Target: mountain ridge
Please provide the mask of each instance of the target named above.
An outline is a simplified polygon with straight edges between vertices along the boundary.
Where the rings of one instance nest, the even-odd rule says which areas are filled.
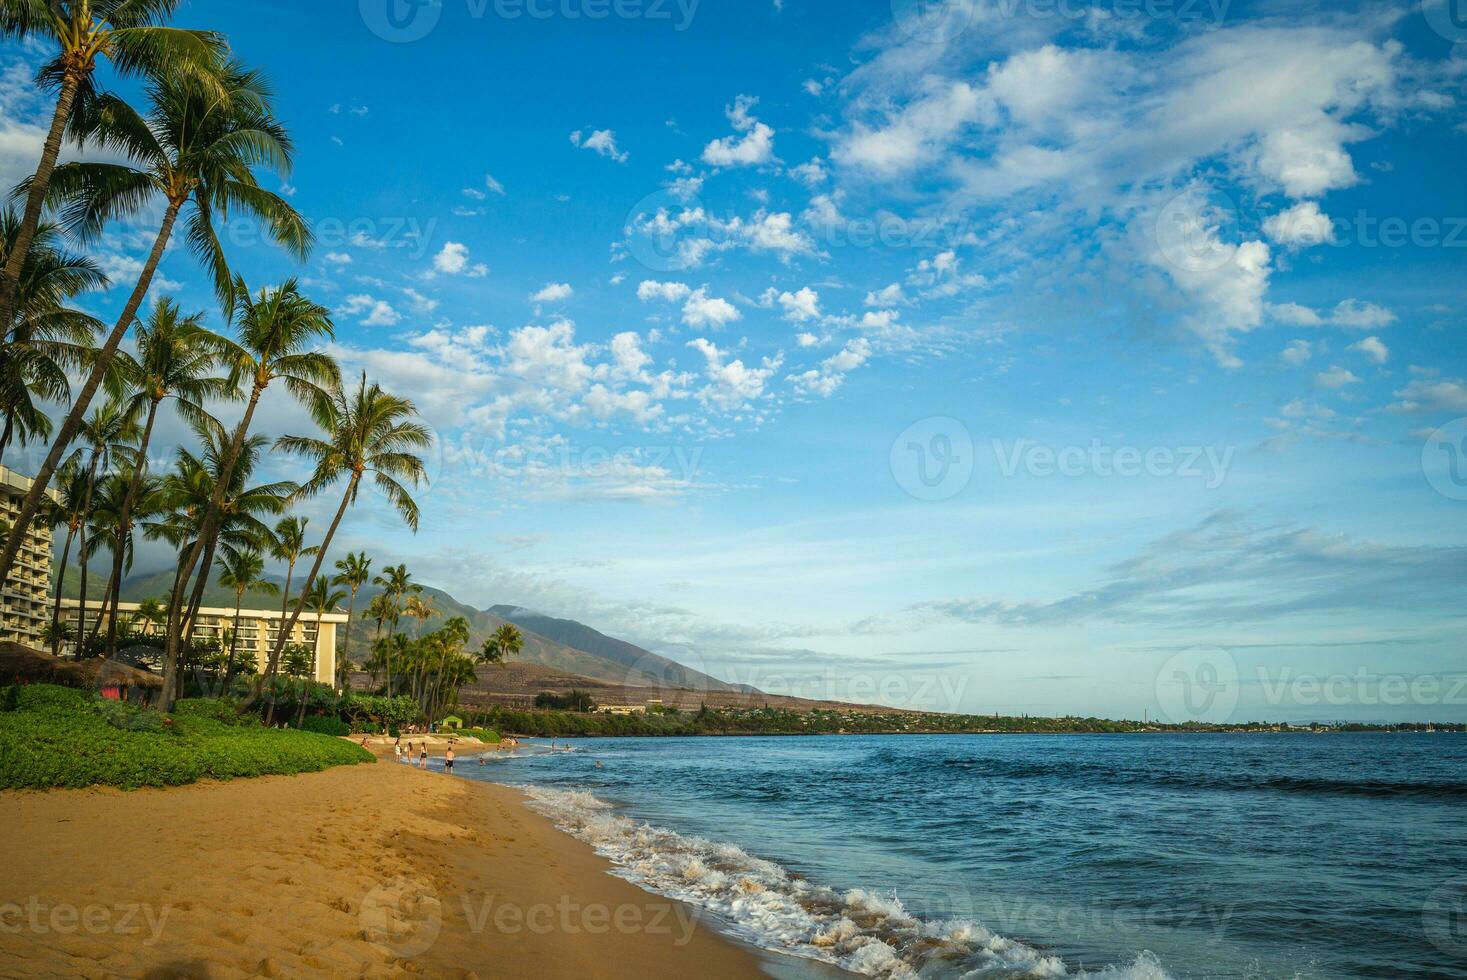
[[[469,648],[474,651],[500,627],[510,622],[522,632],[523,647],[513,660],[541,666],[592,679],[636,687],[685,687],[690,689],[728,691],[743,690],[573,620],[555,619],[518,606],[504,604],[481,609],[463,603],[442,589],[424,585],[422,595],[431,600],[436,614],[423,622],[404,617],[397,628],[414,637],[438,628],[449,618],[460,615],[469,623]],[[123,602],[139,602],[151,598],[166,598],[172,588],[173,570],[167,569],[126,577],[121,590]],[[349,656],[361,662],[376,624],[364,614],[368,604],[382,589],[368,584],[358,592]],[[496,610],[512,611],[553,624],[559,633],[581,637],[591,650],[549,635],[499,614]],[[214,580],[204,589],[203,606],[233,609],[235,595]],[[253,590],[244,597],[243,609],[279,609],[281,597]],[[68,568],[63,597],[78,598],[80,593],[79,568]],[[99,597],[105,585],[105,576],[93,571],[88,578],[89,599]],[[283,576],[267,576],[275,585],[283,585]],[[346,613],[348,604],[343,602],[339,610]],[[296,575],[297,588],[304,576]]]

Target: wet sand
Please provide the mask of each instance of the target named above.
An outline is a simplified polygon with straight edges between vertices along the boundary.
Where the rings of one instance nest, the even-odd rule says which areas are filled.
[[[10,844],[0,885],[0,974],[12,976],[284,977],[288,976],[609,977],[764,977],[755,953],[715,933],[696,909],[652,895],[608,874],[608,863],[528,809],[514,790],[384,762],[309,774],[126,792],[108,789],[0,793],[0,820]]]

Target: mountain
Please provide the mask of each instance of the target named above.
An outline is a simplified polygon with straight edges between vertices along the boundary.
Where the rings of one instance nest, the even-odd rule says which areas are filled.
[[[497,604],[489,609],[488,613],[562,645],[622,665],[628,671],[653,678],[653,686],[728,692],[749,692],[753,689],[724,682],[625,641],[607,635],[576,621],[551,617],[520,607]],[[629,684],[644,683],[628,680]]]
[[[642,687],[683,687],[695,690],[734,691],[738,689],[643,649],[605,635],[574,621],[553,619],[511,606],[497,606],[485,611],[466,605],[442,590],[424,586],[423,597],[430,599],[438,614],[422,623],[405,617],[398,628],[411,636],[438,628],[448,618],[461,615],[470,626],[469,649],[475,650],[505,622],[513,622],[523,633],[523,647],[513,660],[606,682]],[[123,582],[122,599],[133,603],[152,598],[166,600],[172,588],[171,570],[131,576]],[[357,617],[353,625],[352,660],[361,661],[376,624],[364,615],[368,603],[381,589],[368,585],[359,592],[356,604]],[[233,609],[234,594],[214,581],[205,589],[203,605]],[[245,597],[244,608],[279,609],[280,596],[254,592]],[[93,567],[88,584],[89,598],[99,598],[105,585],[106,572]],[[548,636],[535,627],[499,614],[501,610],[513,610],[554,630],[558,636]],[[80,583],[79,568],[68,568],[63,596],[78,598]],[[568,642],[560,636],[574,637],[580,642]],[[276,585],[283,585],[283,577],[274,576]],[[297,575],[297,586],[304,576]]]

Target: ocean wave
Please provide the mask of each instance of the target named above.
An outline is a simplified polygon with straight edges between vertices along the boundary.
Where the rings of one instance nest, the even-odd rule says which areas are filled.
[[[744,938],[767,949],[831,963],[853,973],[876,977],[948,977],[965,979],[1103,977],[1107,980],[1171,980],[1151,954],[1141,953],[1134,962],[1095,973],[1071,973],[1062,960],[966,919],[925,920],[911,914],[894,894],[883,895],[863,889],[837,890],[794,876],[778,864],[754,856],[734,845],[681,834],[617,814],[611,805],[585,792],[521,786],[530,798],[530,806],[613,862],[622,876],[648,890],[711,912],[730,924]]]

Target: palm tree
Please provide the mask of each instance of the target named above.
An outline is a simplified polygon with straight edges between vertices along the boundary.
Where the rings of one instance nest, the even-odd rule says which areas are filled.
[[[377,617],[379,639],[384,621],[391,620],[393,634],[402,616],[404,597],[410,593],[421,593],[422,586],[411,581],[411,576],[405,564],[388,566],[374,579],[374,583],[382,587],[383,591],[374,601],[382,600]],[[392,671],[389,651],[385,663],[387,695],[390,700],[392,694]]]
[[[369,602],[366,612],[375,622],[374,635],[370,645],[372,655],[368,662],[371,666],[372,684],[375,689],[377,681],[377,667],[384,665],[384,657],[380,655],[379,645],[381,641],[383,626],[386,621],[392,619],[399,614],[395,607],[391,596],[385,592],[378,592]],[[374,584],[381,584],[381,575],[374,578]],[[390,676],[389,674],[388,687],[390,693]]]
[[[170,619],[164,669],[166,679],[176,667],[181,632],[179,614],[183,589],[220,519],[224,490],[240,457],[259,399],[276,379],[298,400],[312,402],[325,399],[324,386],[339,385],[339,367],[327,353],[312,349],[314,344],[335,334],[329,311],[303,297],[294,279],[251,296],[242,279],[236,280],[238,342],[232,349],[231,377],[237,380],[250,379],[252,388],[242,417],[221,457],[220,472],[224,478],[216,483],[215,492],[197,516],[199,534],[186,553],[170,604]],[[170,697],[166,683],[164,697]]]
[[[469,639],[469,627],[466,619],[456,616],[448,619],[441,628],[432,635],[440,656],[436,665],[435,679],[424,706],[430,720],[436,720],[436,708],[443,685],[445,669],[451,657],[456,658],[463,656],[461,652]]]
[[[271,113],[271,96],[260,75],[232,64],[219,69],[217,83],[207,83],[192,75],[169,75],[149,83],[150,111],[146,119],[119,99],[99,96],[78,127],[83,137],[133,158],[141,169],[113,163],[73,162],[54,170],[48,198],[62,206],[64,222],[85,240],[99,236],[110,220],[140,214],[160,195],[166,202],[162,223],[136,285],[103,344],[26,497],[0,557],[0,578],[6,576],[62,454],[75,434],[147,292],[184,205],[193,204],[186,235],[191,250],[210,268],[225,312],[231,312],[235,293],[215,227],[215,217],[225,221],[236,208],[260,219],[269,236],[301,258],[307,253],[312,236],[305,222],[282,197],[261,187],[251,168],[259,164],[287,174],[292,150],[290,138]]]
[[[53,656],[59,656],[61,639],[65,638],[61,632],[61,602],[73,541],[82,527],[85,510],[85,500],[89,483],[87,473],[78,460],[74,460],[62,469],[58,480],[60,500],[56,504],[62,519],[54,522],[53,527],[63,523],[68,527],[56,580],[51,623],[52,629],[51,651]],[[77,621],[82,621],[80,614]]]
[[[224,471],[219,431],[204,426],[196,429],[206,447],[201,460],[184,449],[178,449],[178,469],[169,480],[170,517],[153,534],[173,542],[183,554],[203,544],[202,558],[192,593],[180,619],[188,624],[184,642],[192,641],[199,611],[216,557],[233,549],[271,549],[275,533],[265,519],[285,511],[286,499],[299,488],[288,480],[247,486],[269,441],[263,435],[247,439],[228,481],[223,487],[219,520],[206,541],[196,518],[220,492],[220,475]],[[178,577],[172,585],[181,597],[189,581],[180,559]],[[169,622],[176,618],[174,609],[169,609]]]
[[[146,517],[162,509],[161,481],[154,477],[143,477],[140,486],[133,488],[131,479],[116,471],[98,481],[92,507],[93,526],[82,554],[85,561],[104,549],[114,557],[103,594],[104,601],[99,604],[98,613],[90,634],[93,639],[101,634],[102,622],[109,612],[107,598],[120,592],[121,579],[125,569],[131,569],[133,557],[133,539],[131,522],[125,523],[119,520],[124,500],[131,492],[137,514]],[[115,637],[115,625],[109,624],[108,635]],[[113,651],[108,649],[105,655],[111,656]]]
[[[22,267],[10,321],[0,321],[0,437],[0,460],[14,439],[23,447],[32,439],[44,440],[50,436],[53,423],[42,402],[65,402],[71,394],[68,373],[85,367],[101,323],[93,317],[67,307],[65,303],[83,292],[105,286],[108,280],[92,260],[61,250],[56,225],[43,224],[37,229],[31,250]],[[0,211],[0,258],[14,253],[20,222],[12,210]]]
[[[305,596],[306,605],[317,617],[317,628],[312,649],[312,659],[314,664],[319,664],[319,649],[324,615],[336,611],[346,594],[332,588],[326,577],[322,576],[316,580],[313,586]],[[296,728],[301,727],[305,715],[307,685],[303,683],[296,722]]]
[[[277,440],[275,449],[303,456],[315,463],[314,475],[300,488],[299,497],[316,496],[345,479],[347,483],[340,503],[303,587],[307,592],[312,588],[324,559],[349,506],[356,501],[363,478],[368,476],[413,532],[418,528],[418,509],[404,481],[416,489],[426,478],[423,461],[414,451],[428,448],[433,440],[429,428],[415,420],[418,411],[411,401],[385,392],[375,383],[369,385],[364,372],[357,388],[349,394],[337,384],[328,398],[312,405],[312,415],[326,437],[284,436]],[[296,606],[288,625],[278,638],[266,669],[273,673],[284,645],[303,612],[304,595]]]
[[[53,651],[53,657],[62,644],[74,639],[74,632],[71,623],[53,619],[42,627],[41,638]]]
[[[503,623],[483,644],[476,658],[479,663],[502,663],[511,656],[521,651],[523,646],[523,635],[517,627],[509,623]]]
[[[264,559],[258,548],[232,549],[226,553],[221,563],[222,569],[218,579],[221,586],[234,590],[236,600],[223,687],[226,692],[234,674],[235,659],[243,599],[246,593],[251,591],[267,594],[275,594],[280,588],[263,578]]]
[[[203,78],[214,69],[226,45],[217,33],[164,27],[180,0],[0,0],[0,34],[12,38],[55,45],[56,56],[40,70],[37,83],[58,93],[53,115],[37,168],[28,185],[24,215],[0,276],[0,323],[8,323],[16,304],[22,267],[39,232],[41,214],[68,124],[75,127],[74,108],[86,115],[86,107],[97,99],[93,75],[99,59],[106,59],[117,74],[124,76],[147,75],[157,79],[177,74]]]
[[[95,550],[87,545],[92,526],[93,499],[100,477],[111,471],[117,458],[125,453],[136,432],[136,417],[121,401],[108,399],[88,416],[81,429],[81,442],[68,461],[68,465],[81,468],[83,456],[88,457],[79,524],[78,542],[81,559],[78,627],[78,637],[83,632],[88,596],[90,557]]]
[[[287,572],[283,593],[281,613],[282,626],[287,617],[289,604],[291,597],[291,588],[295,566],[301,558],[315,555],[320,548],[305,546],[305,531],[308,521],[305,517],[291,516],[282,519],[276,524],[274,540],[271,549],[272,557],[287,564]]]
[[[206,399],[232,397],[238,388],[213,373],[227,349],[225,340],[202,326],[202,312],[184,318],[177,303],[160,297],[146,323],[139,323],[136,332],[137,356],[126,358],[124,374],[134,393],[128,401],[131,411],[146,415],[130,485],[121,507],[119,535],[124,537],[131,531],[133,506],[147,471],[149,446],[159,409],[164,400],[172,397],[181,416],[194,423],[209,420],[202,404]],[[107,642],[108,656],[115,655],[121,580],[121,554],[114,554]]]
[[[252,486],[248,483],[269,440],[262,436],[251,437],[242,448],[229,481],[221,486],[223,463],[222,435],[217,428],[200,424],[194,428],[205,447],[201,458],[181,447],[177,450],[176,470],[164,480],[169,508],[168,517],[149,528],[149,536],[169,541],[183,556],[203,542],[203,558],[191,597],[180,613],[171,604],[179,602],[190,581],[180,558],[172,592],[180,599],[170,599],[169,624],[187,622],[186,640],[191,640],[197,621],[197,610],[202,602],[216,556],[234,550],[269,547],[275,533],[265,519],[280,515],[290,494],[299,488],[291,481],[279,481]],[[218,494],[223,500],[216,529],[205,539],[199,524],[200,516]]]
[[[360,588],[368,582],[370,575],[371,559],[363,552],[349,554],[335,563],[337,573],[332,580],[333,584],[345,586],[349,591],[350,596],[347,622],[345,628],[341,654],[337,659],[337,686],[344,690],[347,686],[350,652],[351,631],[354,620],[357,595]]]
[[[134,622],[142,622],[142,636],[151,636],[154,628],[166,622],[166,611],[161,600],[157,598],[149,598],[142,601],[134,617]],[[116,612],[114,607],[114,616]]]

